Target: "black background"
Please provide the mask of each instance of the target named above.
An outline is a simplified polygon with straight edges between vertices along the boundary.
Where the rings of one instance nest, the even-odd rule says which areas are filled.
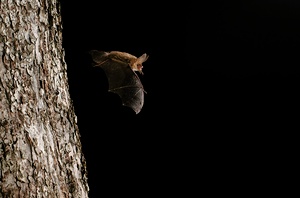
[[[62,1],[63,40],[68,70],[70,92],[75,108],[85,156],[87,161],[90,197],[99,197],[105,194],[120,195],[156,196],[162,189],[164,194],[178,192],[188,193],[182,187],[196,185],[189,182],[198,172],[203,175],[210,175],[204,183],[209,184],[215,178],[233,177],[237,180],[255,175],[272,156],[280,154],[277,140],[284,137],[296,120],[295,114],[298,108],[299,64],[299,10],[300,4],[293,1],[216,1],[192,3],[184,2],[172,3],[138,2],[87,1]],[[144,75],[140,77],[146,91],[144,108],[137,116],[130,108],[122,106],[118,96],[107,92],[108,85],[104,72],[99,68],[92,68],[88,51],[94,49],[107,51],[114,50],[123,51],[139,56],[146,52],[150,57],[144,64]],[[243,169],[251,163],[251,171],[243,172]],[[256,161],[260,161],[260,166],[256,166]]]

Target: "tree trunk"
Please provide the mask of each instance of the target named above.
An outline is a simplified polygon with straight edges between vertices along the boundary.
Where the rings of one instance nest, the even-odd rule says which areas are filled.
[[[62,46],[62,24],[59,3],[55,0],[0,0],[0,133],[0,197],[78,197],[83,198],[88,196],[88,190],[86,164],[82,151],[79,132],[72,102],[70,98],[64,53]]]

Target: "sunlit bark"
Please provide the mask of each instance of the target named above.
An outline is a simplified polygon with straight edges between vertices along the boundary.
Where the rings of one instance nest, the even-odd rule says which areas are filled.
[[[0,0],[0,133],[0,197],[78,197],[83,198],[88,196],[88,189],[85,160],[81,149],[80,137],[72,102],[69,93],[68,80],[66,71],[67,67],[64,57],[64,50],[62,46],[62,22],[59,3],[55,0]]]

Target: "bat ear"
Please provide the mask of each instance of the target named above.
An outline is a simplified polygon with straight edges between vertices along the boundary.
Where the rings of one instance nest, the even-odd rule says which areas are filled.
[[[148,59],[149,56],[145,53],[143,55],[139,57],[137,61],[142,64],[144,62]]]

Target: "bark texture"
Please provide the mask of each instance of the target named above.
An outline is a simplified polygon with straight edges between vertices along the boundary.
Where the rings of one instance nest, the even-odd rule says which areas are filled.
[[[59,3],[55,0],[0,0],[0,133],[0,197],[49,197],[53,198],[76,197],[88,197],[88,189],[85,159],[82,152],[80,137],[72,102],[70,98],[67,75],[66,71],[67,67],[64,58],[64,50],[62,46],[62,24]]]

